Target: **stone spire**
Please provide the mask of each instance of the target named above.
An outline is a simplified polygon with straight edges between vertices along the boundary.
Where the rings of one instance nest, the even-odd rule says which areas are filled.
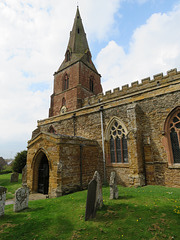
[[[90,52],[86,36],[82,22],[82,20],[80,14],[78,6],[72,30],[70,33],[70,36],[69,41],[65,55],[65,58],[63,62],[59,68],[58,71],[60,71],[77,62],[80,61],[84,62],[87,65],[94,71],[97,73],[97,71],[91,59],[91,52]]]

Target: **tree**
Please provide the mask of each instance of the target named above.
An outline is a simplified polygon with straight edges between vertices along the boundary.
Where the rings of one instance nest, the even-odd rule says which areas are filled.
[[[12,166],[14,172],[22,173],[22,170],[26,164],[27,156],[27,152],[25,149],[24,151],[18,152],[15,157],[13,164],[13,168]]]

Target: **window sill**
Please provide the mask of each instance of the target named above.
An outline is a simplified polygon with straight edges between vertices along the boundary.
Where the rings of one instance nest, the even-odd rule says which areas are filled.
[[[129,163],[109,163],[105,166],[110,167],[124,168],[129,168]]]
[[[180,169],[180,163],[176,163],[176,164],[169,165],[168,168],[171,169]]]

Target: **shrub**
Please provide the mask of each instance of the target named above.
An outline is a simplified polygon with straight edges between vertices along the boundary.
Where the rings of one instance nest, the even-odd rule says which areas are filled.
[[[22,170],[26,164],[27,155],[27,151],[25,149],[24,151],[18,152],[15,157],[12,168],[14,172],[22,173]]]

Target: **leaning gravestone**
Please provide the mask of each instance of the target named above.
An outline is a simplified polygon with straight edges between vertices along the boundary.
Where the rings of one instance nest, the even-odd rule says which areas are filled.
[[[95,179],[97,183],[96,193],[96,197],[95,208],[97,209],[101,209],[103,205],[103,201],[102,188],[102,184],[101,180],[100,175],[96,170],[93,177],[93,179]]]
[[[85,221],[89,220],[90,218],[94,218],[96,214],[97,209],[100,209],[103,205],[102,189],[102,185],[99,173],[96,171],[94,174],[93,178],[88,185],[88,189],[86,205]]]
[[[87,197],[86,206],[85,221],[89,220],[90,218],[94,218],[96,214],[95,202],[96,200],[96,193],[97,183],[95,179],[92,179],[88,185],[88,190]]]
[[[29,189],[27,187],[23,187],[18,189],[17,189],[15,193],[15,197],[14,212],[18,212],[26,208],[28,208],[29,193]]]
[[[5,202],[6,198],[6,191],[7,189],[3,187],[0,186],[0,217],[4,215]]]
[[[25,165],[25,166],[22,170],[22,186],[25,187],[27,186],[27,165]]]
[[[115,172],[111,172],[110,181],[110,199],[118,199],[118,188],[116,182],[116,173]]]
[[[19,174],[20,173],[15,172],[11,174],[11,182],[18,182]]]

